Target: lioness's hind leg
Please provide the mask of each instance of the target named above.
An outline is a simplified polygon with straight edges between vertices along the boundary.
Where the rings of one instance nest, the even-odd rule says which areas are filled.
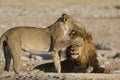
[[[5,59],[5,66],[4,70],[7,71],[9,71],[9,69],[11,61],[11,56],[9,48],[7,43],[5,41],[3,44],[4,55]]]
[[[21,50],[21,45],[19,40],[18,37],[14,37],[16,38],[10,38],[8,41],[8,45],[13,59],[13,67],[16,74],[18,74],[20,71],[20,56],[22,51]],[[18,41],[16,43],[13,41]]]
[[[13,59],[13,66],[15,73],[17,73],[18,74],[20,70],[20,61],[21,63],[20,57],[21,53],[21,49],[17,47],[17,51],[15,50],[11,51]]]

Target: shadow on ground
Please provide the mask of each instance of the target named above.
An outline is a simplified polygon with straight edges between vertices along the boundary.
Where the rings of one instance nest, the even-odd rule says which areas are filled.
[[[75,65],[71,65],[73,64],[68,60],[67,59],[63,61],[61,61],[62,71],[60,72],[65,73],[73,73],[71,72],[75,73],[73,72],[78,73],[86,73],[87,72],[87,68],[82,68],[84,67],[77,68],[77,71],[74,66]],[[55,70],[54,63],[52,62],[48,63],[47,63],[36,66],[34,69],[38,69],[39,71],[50,72],[55,72]],[[98,67],[96,71],[95,69],[92,73],[104,73],[105,69],[101,67]]]

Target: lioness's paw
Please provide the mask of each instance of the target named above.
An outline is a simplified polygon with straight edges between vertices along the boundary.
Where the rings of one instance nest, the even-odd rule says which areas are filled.
[[[34,69],[30,71],[29,74],[35,74],[39,72],[43,73],[45,72],[38,70],[40,69]]]

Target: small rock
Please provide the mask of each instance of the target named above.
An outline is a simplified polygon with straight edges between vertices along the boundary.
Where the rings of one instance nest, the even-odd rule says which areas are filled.
[[[120,53],[117,53],[117,54],[112,57],[114,58],[119,58],[120,60]]]

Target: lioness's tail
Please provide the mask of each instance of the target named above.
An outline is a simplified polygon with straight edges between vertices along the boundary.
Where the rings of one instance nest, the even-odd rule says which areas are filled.
[[[3,34],[2,35],[0,38],[0,54],[2,51],[3,43],[6,39],[6,34],[7,36],[8,32],[6,32]]]

